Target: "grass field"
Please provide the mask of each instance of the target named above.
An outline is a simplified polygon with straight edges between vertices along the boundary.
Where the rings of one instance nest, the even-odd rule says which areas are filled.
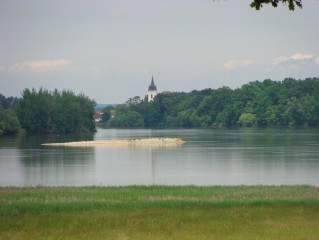
[[[29,187],[22,188],[6,187],[0,188],[0,239],[318,239],[319,233],[319,188],[308,186],[215,186],[209,187],[181,186],[131,186],[127,187]]]

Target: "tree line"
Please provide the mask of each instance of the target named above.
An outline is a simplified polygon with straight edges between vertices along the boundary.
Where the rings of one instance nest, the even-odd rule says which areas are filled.
[[[195,90],[188,93],[182,92],[167,94],[158,94],[151,103],[146,98],[142,99],[137,96],[130,98],[126,103],[108,107],[103,110],[102,126],[113,128],[135,128],[139,127],[156,128],[197,128],[230,127],[319,127],[319,78],[309,78],[302,80],[288,78],[282,81],[276,81],[268,80],[251,82],[233,90],[228,87],[223,87],[216,89]],[[49,91],[42,88],[38,90],[32,89],[24,89],[21,99],[11,97],[7,98],[0,94],[0,134],[15,134],[20,130],[20,126],[28,133],[59,133],[92,132],[96,131],[94,116],[95,101],[90,99],[83,94],[76,95],[71,90],[65,90],[61,92],[57,90]],[[111,116],[112,110],[115,115]]]
[[[315,127],[319,126],[319,78],[309,78],[302,80],[296,80],[292,78],[288,78],[282,81],[276,81],[268,80],[251,82],[233,90],[228,87],[224,87],[216,89],[206,89],[199,91],[195,90],[188,93],[157,94],[152,102],[148,103],[146,98],[142,99],[138,97],[131,98],[124,104],[106,108],[103,112],[103,125],[107,127],[120,127],[127,128],[131,127],[190,128],[231,127]],[[116,113],[115,117],[111,118],[109,112],[113,109]]]
[[[27,133],[63,133],[86,132],[92,132],[96,131],[94,119],[95,105],[96,105],[95,101],[90,99],[83,94],[76,95],[71,90],[64,90],[61,92],[56,89],[54,91],[50,91],[40,88],[39,90],[31,89],[26,89],[23,91],[21,99],[16,99],[12,105],[6,103],[12,98],[6,98],[1,95],[0,102],[0,134],[14,134],[18,132],[21,126]]]

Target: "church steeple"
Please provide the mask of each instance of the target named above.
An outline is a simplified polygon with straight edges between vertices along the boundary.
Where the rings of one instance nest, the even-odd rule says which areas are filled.
[[[155,84],[154,85],[154,80],[152,75],[151,83],[148,89],[148,102],[151,102],[153,100],[157,93],[157,88]]]
[[[157,91],[157,88],[155,84],[154,85],[154,80],[152,75],[151,84],[148,89],[150,91]]]

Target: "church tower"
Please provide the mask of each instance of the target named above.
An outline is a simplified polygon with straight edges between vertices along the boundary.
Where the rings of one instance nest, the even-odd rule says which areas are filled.
[[[155,84],[154,85],[153,75],[152,78],[151,83],[148,89],[148,102],[154,101],[153,100],[154,98],[157,94],[157,88]]]

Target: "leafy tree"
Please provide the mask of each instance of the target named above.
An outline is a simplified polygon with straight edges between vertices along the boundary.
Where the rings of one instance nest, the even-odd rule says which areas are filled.
[[[288,4],[288,7],[290,11],[294,11],[296,7],[302,8],[302,1],[300,0],[255,0],[251,2],[250,6],[256,10],[260,10],[263,6],[265,4],[270,4],[274,7],[276,8],[280,2],[284,4]]]
[[[257,122],[257,118],[255,114],[249,113],[244,113],[240,116],[239,121],[239,122],[242,126],[247,127],[249,127],[256,126]]]
[[[296,7],[300,7],[298,8],[302,9],[302,0],[254,0],[250,3],[250,7],[256,10],[260,10],[263,6],[263,5],[267,4],[271,5],[275,8],[278,7],[279,3],[286,4],[288,5],[288,9],[291,11],[294,11]]]
[[[179,112],[175,120],[175,125],[179,127],[182,127],[187,128],[200,126],[200,121],[199,117],[195,114],[194,113],[194,109],[190,109],[183,111]]]
[[[142,99],[138,96],[136,96],[132,98],[129,98],[129,100],[127,100],[125,104],[128,105],[134,105],[138,104],[142,102]]]
[[[19,100],[17,97],[10,97],[6,98],[4,95],[0,94],[0,109],[14,109]]]
[[[279,120],[279,110],[278,106],[268,106],[265,113],[264,112],[264,117],[265,125],[268,126],[276,126],[278,124]]]
[[[301,98],[301,103],[303,107],[304,115],[304,123],[305,125],[314,126],[318,126],[319,124],[319,101],[316,101],[315,97],[308,94],[304,97]]]
[[[163,122],[164,115],[165,111],[165,106],[163,101],[163,97],[164,98],[162,94],[157,94],[153,101],[148,103],[147,111],[144,119],[145,125],[145,126],[150,127],[161,127],[164,125]]]
[[[19,100],[17,97],[8,97],[8,98],[1,94],[0,95],[0,135],[4,135],[15,134],[20,130],[20,123],[18,119],[16,114],[13,109],[14,109],[16,105]]]
[[[287,124],[290,126],[301,126],[304,122],[304,110],[300,100],[295,97],[291,97],[293,98],[288,99],[287,103],[286,107],[287,106],[286,110],[283,115],[285,119],[286,124]]]
[[[4,135],[15,134],[19,132],[20,128],[20,124],[18,119],[14,111],[9,109],[4,109],[6,110],[0,110],[0,135]]]
[[[82,120],[81,111],[82,111],[81,106],[78,102],[77,100],[77,96],[75,96],[73,92],[67,91],[63,91],[61,95],[57,98],[56,107],[56,120],[55,118],[56,126],[56,132],[63,133],[81,132],[82,125],[84,128],[83,118]]]
[[[108,123],[110,127],[122,127],[127,128],[144,127],[144,123],[143,116],[140,114],[136,112],[132,111],[126,111],[128,112],[123,112],[119,114],[116,114],[116,116],[114,118],[110,119]]]
[[[213,103],[213,98],[210,94],[209,96],[205,96],[205,97],[200,103],[197,108],[197,114],[198,116],[209,115],[211,113],[213,104],[214,102]]]
[[[95,102],[84,95],[85,94],[76,95],[71,91],[65,91],[60,92],[57,90],[50,92],[47,90],[40,88],[39,91],[26,89],[22,92],[22,99],[19,103],[16,110],[17,114],[22,126],[27,132],[34,133],[63,133],[82,132],[84,131],[91,132],[95,131],[94,114],[94,110]]]
[[[22,127],[26,129],[29,132],[49,132],[48,130],[52,127],[51,123],[52,115],[52,106],[53,100],[50,96],[50,94],[48,91],[41,88],[38,92],[34,89],[30,91],[29,89],[25,89],[22,94],[23,98],[18,105],[17,110],[17,114],[20,121]]]
[[[212,99],[211,111],[209,115],[207,116],[210,116],[211,121],[210,125],[214,124],[216,121],[218,114],[224,110],[226,106],[231,104],[234,97],[234,95],[236,92],[232,90],[228,87],[223,87],[216,90],[215,90],[211,93]]]
[[[81,131],[95,132],[96,130],[94,116],[95,111],[94,106],[95,108],[96,103],[95,101],[90,99],[82,93],[77,96],[77,101],[80,107],[80,116],[82,128]]]

